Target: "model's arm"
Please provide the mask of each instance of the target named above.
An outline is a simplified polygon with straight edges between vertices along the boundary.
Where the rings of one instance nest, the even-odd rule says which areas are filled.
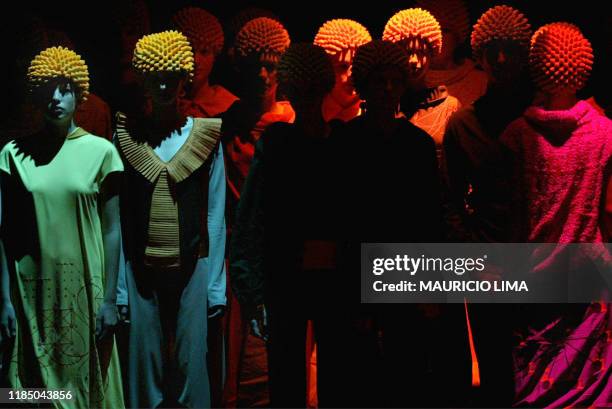
[[[119,197],[118,192],[120,180],[120,173],[112,173],[105,178],[103,189],[102,227],[104,251],[105,279],[105,290],[104,301],[98,313],[96,329],[96,334],[98,338],[103,338],[117,323],[118,316],[116,303],[117,297],[117,283],[119,266],[120,238],[120,226]]]
[[[0,343],[9,338],[15,336],[16,332],[16,319],[14,309],[10,297],[10,277],[7,258],[2,237],[0,234],[0,264],[1,272],[0,278],[1,282],[0,297]],[[0,230],[5,219],[4,210],[7,207],[2,204],[3,199],[0,188]],[[0,186],[3,177],[0,173]]]
[[[212,161],[210,169],[209,180],[207,221],[209,240],[208,267],[208,311],[209,317],[219,316],[223,313],[226,303],[226,275],[225,256],[226,234],[225,212],[226,184],[223,151],[220,143]]]

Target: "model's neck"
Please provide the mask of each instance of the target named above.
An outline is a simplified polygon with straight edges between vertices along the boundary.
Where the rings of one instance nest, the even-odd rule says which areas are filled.
[[[393,133],[397,125],[396,117],[395,113],[387,110],[381,110],[368,108],[365,115],[366,120],[367,120],[372,128],[382,131],[385,136],[389,135]]]
[[[441,60],[434,59],[432,62],[431,69],[436,70],[451,70],[456,68],[457,66],[453,58],[446,58],[444,59],[439,59]]]
[[[64,139],[74,131],[77,127],[72,117],[68,120],[64,121],[46,121],[46,125],[47,133],[53,138]]]
[[[208,79],[207,79],[201,83],[198,88],[194,90],[193,94],[196,99],[200,97],[204,97],[208,96],[212,89],[209,83]]]
[[[154,121],[166,123],[174,122],[178,122],[181,118],[180,111],[176,102],[171,104],[163,105],[154,103],[152,107],[152,117]]]
[[[543,103],[544,108],[548,110],[567,110],[573,107],[578,101],[575,93],[562,93],[558,94],[547,94],[544,96]]]

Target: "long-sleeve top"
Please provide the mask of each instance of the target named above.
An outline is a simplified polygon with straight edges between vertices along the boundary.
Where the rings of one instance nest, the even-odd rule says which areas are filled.
[[[195,148],[186,145],[194,135],[194,128],[198,126],[198,132],[210,132],[213,139],[218,136],[220,125],[219,120],[195,119],[188,117],[184,126],[179,130],[173,131],[169,137],[164,139],[156,149],[147,148],[163,163],[171,166],[173,159],[192,161],[191,171],[186,178],[178,182],[176,192],[179,211],[179,223],[196,225],[189,228],[189,238],[181,229],[181,253],[190,249],[198,254],[197,260],[193,260],[196,269],[206,269],[208,273],[208,307],[226,304],[226,275],[224,258],[226,241],[225,210],[225,198],[226,188],[223,149],[218,141],[205,159],[202,152],[197,152],[198,160],[193,157],[185,159],[186,151]],[[128,239],[128,243],[124,242],[125,256],[126,262],[134,263],[138,251],[136,241]],[[128,199],[127,203],[122,203],[125,215],[130,212],[137,211],[142,207],[142,211],[148,213],[144,202],[136,206]],[[150,193],[152,189],[146,178],[135,176],[139,172],[133,168],[131,181],[144,182],[148,187],[144,190]],[[205,214],[207,238],[202,237],[199,227]],[[128,232],[124,230],[124,234],[146,234],[146,231]],[[208,247],[205,249],[193,248],[194,243]],[[182,259],[189,258],[190,254],[180,254]],[[206,205],[206,212],[198,207]],[[201,186],[204,181],[207,187]],[[152,203],[149,196],[148,204]]]

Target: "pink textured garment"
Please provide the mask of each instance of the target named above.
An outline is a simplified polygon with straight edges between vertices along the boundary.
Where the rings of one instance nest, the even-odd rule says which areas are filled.
[[[522,117],[510,124],[502,136],[502,142],[517,154],[520,178],[517,182],[522,193],[520,203],[526,206],[524,210],[525,238],[528,242],[545,243],[601,243],[604,239],[600,230],[601,200],[606,188],[606,168],[612,155],[612,122],[601,115],[588,103],[581,101],[570,109],[563,111],[547,111],[540,107],[530,107]],[[516,388],[515,405],[552,408],[563,407],[612,407],[612,316],[610,304],[593,303],[585,308],[577,324],[567,315],[559,313],[549,323],[524,329],[522,340],[514,350]],[[543,306],[534,304],[533,311],[537,313]]]

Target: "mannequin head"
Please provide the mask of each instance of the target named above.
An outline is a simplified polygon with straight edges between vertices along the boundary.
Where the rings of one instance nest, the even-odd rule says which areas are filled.
[[[394,116],[402,95],[406,89],[407,81],[411,71],[408,65],[408,57],[405,51],[400,45],[385,41],[376,40],[362,46],[357,51],[353,66],[352,79],[358,93],[367,103],[366,115],[371,110],[383,113],[390,116]]]
[[[329,93],[334,85],[334,72],[331,62],[323,48],[316,45],[304,43],[299,43],[290,46],[280,59],[278,66],[278,77],[279,85],[289,100],[296,113],[296,117],[300,120],[317,115],[322,120],[321,106],[324,96]]]
[[[404,48],[408,54],[409,78],[409,84],[417,84],[423,81],[425,74],[429,68],[433,57],[441,52],[442,46],[442,32],[439,24],[436,20],[427,10],[416,8],[399,11],[386,24],[383,35],[383,39],[398,44]]]
[[[208,84],[208,80],[216,58],[223,49],[224,41],[224,35],[222,27],[217,18],[204,9],[193,7],[189,7],[181,10],[172,18],[173,22],[179,31],[187,37],[193,49],[195,64],[195,71],[192,85],[193,89],[197,90]]]
[[[269,18],[261,17],[249,21],[238,33],[235,44],[236,62],[242,83],[243,92],[242,99],[261,101],[265,100],[270,101],[275,99],[277,84],[277,66],[281,56],[289,46],[290,38],[287,32],[279,22]]]
[[[470,28],[469,15],[467,7],[463,0],[417,0],[416,7],[429,11],[439,23],[442,30],[442,42],[444,46],[439,54],[433,56],[432,66],[443,68],[454,62],[456,51],[459,45],[465,42],[469,34]]]
[[[545,25],[538,29],[532,37],[529,58],[529,64],[533,79],[539,91],[550,96],[575,96],[576,92],[584,87],[592,69],[593,59],[593,51],[590,43],[583,35],[579,28],[572,24],[563,22],[558,22]]]
[[[500,87],[504,88],[511,87],[519,78],[526,64],[531,28],[529,23],[523,14],[508,6],[497,6],[488,10],[482,15],[474,26],[471,38],[471,44],[475,60],[481,64],[488,77],[489,84],[494,87]]]
[[[335,74],[335,85],[332,92],[337,99],[341,101],[347,99],[354,99],[355,91],[350,79],[351,71],[355,52],[358,47],[373,40],[364,26],[355,21],[347,19],[335,19],[326,22],[319,29],[314,40],[314,44],[323,47],[328,54],[332,62]]]
[[[177,97],[182,94],[185,83],[192,80],[194,68],[194,59],[192,49],[186,37],[177,31],[167,31],[145,36],[138,41],[135,48],[132,62],[135,70],[141,74],[146,92],[151,99],[153,106],[163,107],[172,105],[176,106]]]
[[[36,106],[40,108],[47,122],[56,125],[67,124],[71,123],[78,104],[85,100],[89,92],[89,78],[87,66],[80,56],[67,48],[59,47],[52,47],[43,51],[33,59],[29,67],[27,77],[30,90]]]

